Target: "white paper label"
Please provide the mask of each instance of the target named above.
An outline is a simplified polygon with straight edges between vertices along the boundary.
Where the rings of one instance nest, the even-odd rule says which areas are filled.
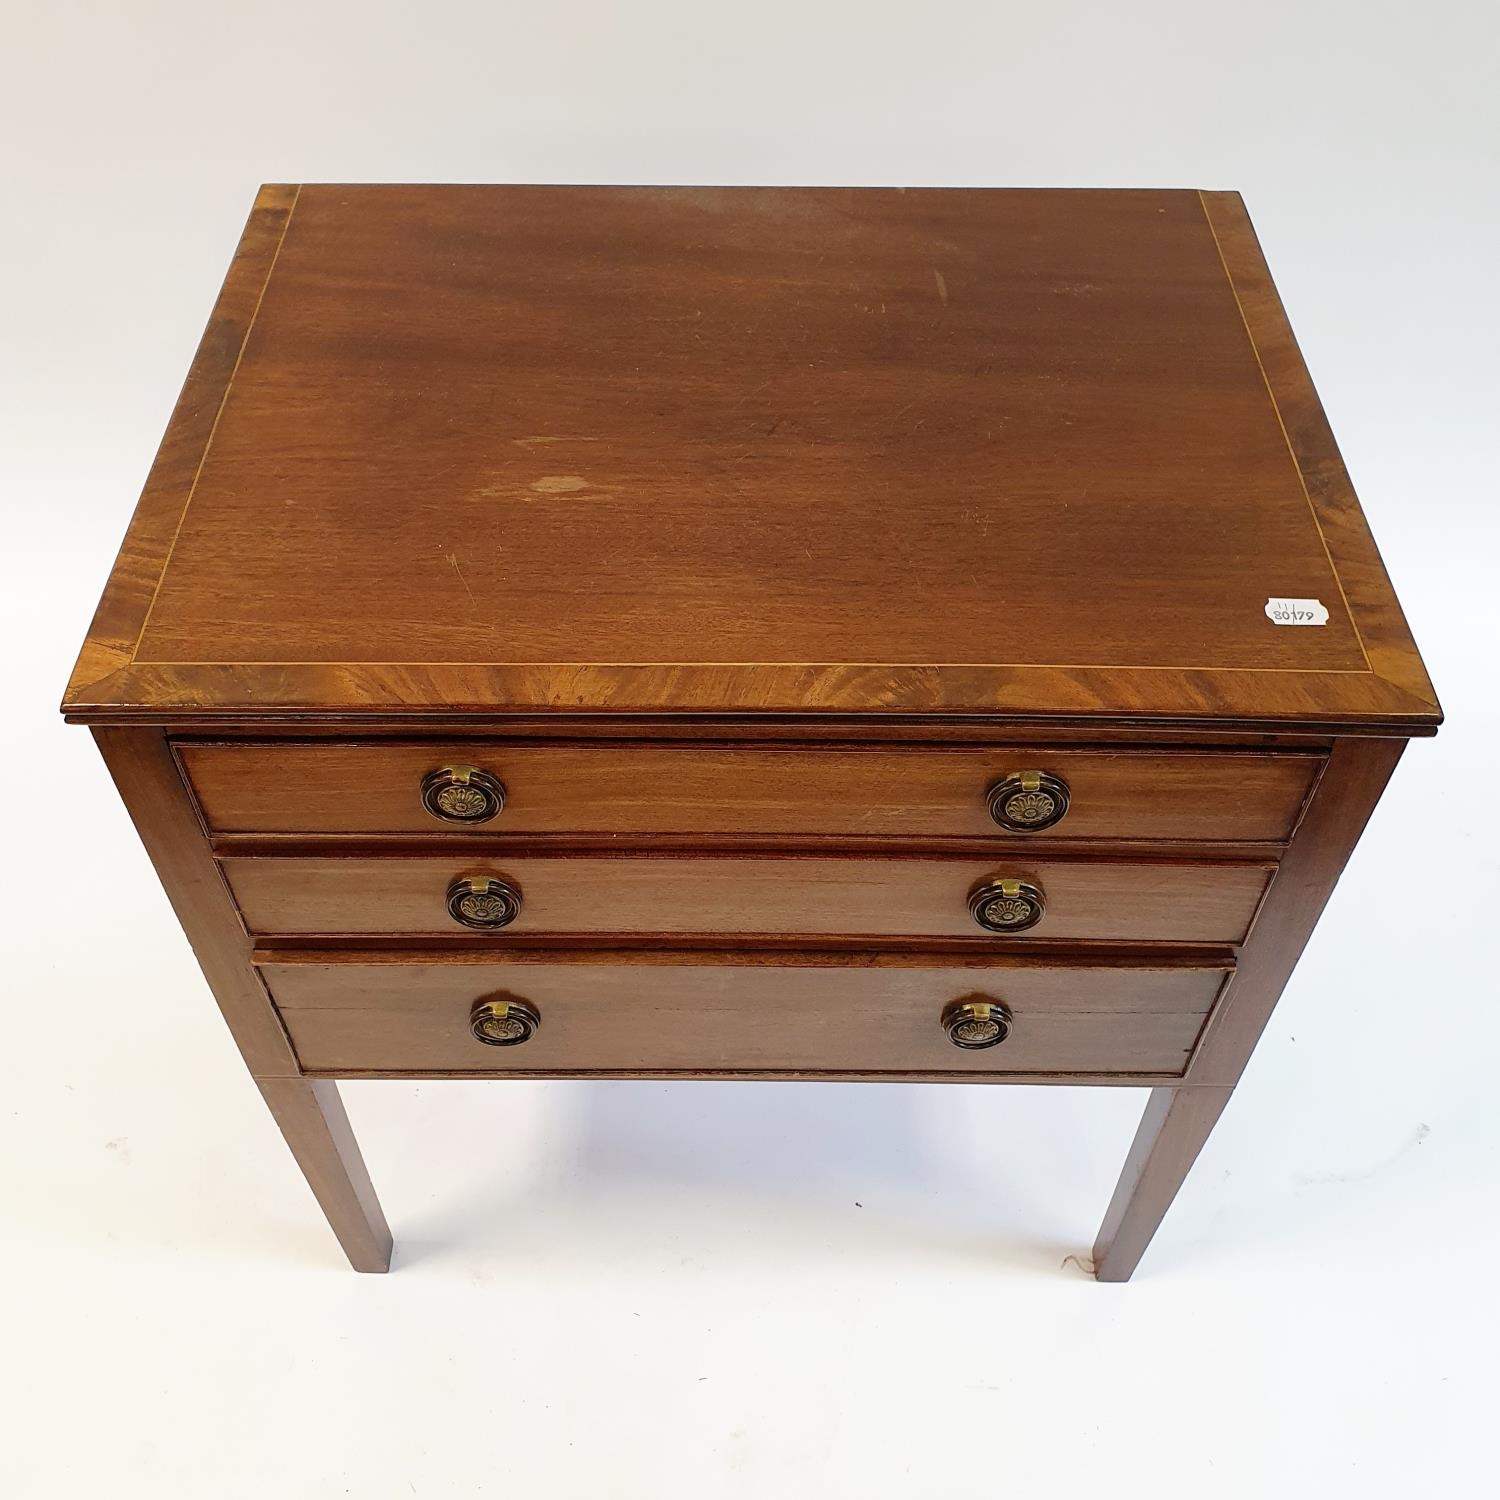
[[[1264,612],[1273,624],[1284,626],[1325,626],[1329,618],[1329,611],[1322,602],[1316,599],[1276,598],[1267,599]]]

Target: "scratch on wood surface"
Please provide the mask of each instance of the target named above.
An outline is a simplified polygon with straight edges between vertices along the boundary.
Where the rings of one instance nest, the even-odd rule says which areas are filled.
[[[477,612],[478,608],[477,601],[464,575],[455,554],[448,553],[448,559],[453,568],[458,579],[469,599],[471,607]]]
[[[941,272],[934,267],[933,272],[937,290],[942,305],[947,307],[949,300],[945,279]]]

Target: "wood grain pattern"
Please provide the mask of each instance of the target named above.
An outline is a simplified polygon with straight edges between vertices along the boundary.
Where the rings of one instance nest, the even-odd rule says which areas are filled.
[[[147,524],[131,547],[131,577],[161,576],[127,665],[81,669],[65,705],[75,716],[236,714],[246,720],[402,711],[998,714],[1191,724],[1220,720],[1430,727],[1440,716],[1336,460],[1322,451],[1280,311],[1260,292],[1258,250],[1223,204],[1193,193],[1129,192],[304,187],[171,540]],[[1325,629],[1279,630],[1261,612],[1271,594],[1325,599]],[[1305,487],[1278,408],[1282,389],[1318,481]],[[1357,577],[1346,608],[1339,569],[1347,555]],[[1264,374],[1251,324],[1269,340]]]
[[[702,747],[691,744],[612,747],[449,740],[391,744],[183,743],[177,750],[209,827],[217,833],[453,834],[470,842],[533,833],[822,835],[1007,839],[987,812],[986,791],[1003,776],[1021,768],[1042,768],[1064,779],[1072,793],[1068,814],[1045,838],[1061,842],[1081,839],[1279,841],[1288,838],[1322,760],[1318,755],[1108,751],[1031,746],[984,748]],[[425,773],[454,761],[477,765],[502,779],[508,795],[501,816],[473,828],[439,822],[422,807],[418,791]],[[1022,845],[1043,835],[1021,835]]]
[[[1436,698],[1360,505],[1240,196],[1231,192],[1202,193],[1204,206],[1277,413],[1331,557],[1336,561],[1343,601],[1359,621],[1362,644],[1372,670],[1393,687],[1436,708]]]
[[[132,660],[187,505],[289,223],[297,188],[267,185],[256,196],[246,227],[184,384],[68,686],[64,707],[78,698],[109,697],[111,683],[125,689]]]
[[[1030,881],[1044,891],[1047,912],[1026,939],[1228,944],[1242,939],[1275,866],[1265,863],[1133,863],[1017,857],[1000,862],[963,858],[718,858],[687,855],[524,857],[496,861],[465,859],[458,854],[442,859],[230,858],[221,862],[248,928],[257,935],[390,934],[484,938],[450,919],[444,902],[451,881],[472,875],[493,875],[521,888],[521,916],[489,941],[543,934],[757,934],[980,938],[999,945],[1013,939],[986,935],[969,917],[967,899],[974,886],[997,877]]]
[[[504,962],[458,965],[420,961],[296,963],[264,969],[305,1068],[315,1072],[527,1072],[795,1070],[945,1074],[1037,1073],[1179,1075],[1224,977],[1218,968],[1002,963],[981,969],[908,960],[875,968],[799,966],[794,958],[762,964],[600,964],[578,955],[564,963]],[[939,1026],[946,1004],[981,993],[1009,1004],[1017,1018],[1013,1035],[1002,1046],[978,1052],[953,1048]],[[537,1006],[543,1022],[533,1039],[513,1048],[488,1047],[472,1039],[467,1027],[473,1003],[501,991]]]

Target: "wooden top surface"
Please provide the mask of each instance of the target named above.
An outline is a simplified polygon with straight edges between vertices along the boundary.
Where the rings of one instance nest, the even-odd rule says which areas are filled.
[[[69,687],[64,710],[87,719],[193,720],[556,714],[972,715],[1133,723],[1431,727],[1440,715],[1236,194],[1156,191],[686,189],[308,186],[263,188]],[[1266,617],[1269,598],[1321,601],[1327,624],[1283,627]]]

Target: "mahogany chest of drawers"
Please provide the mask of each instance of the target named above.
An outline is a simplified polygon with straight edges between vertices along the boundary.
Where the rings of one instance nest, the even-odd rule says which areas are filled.
[[[385,1270],[392,1242],[335,1091],[343,1077],[706,1077],[1147,1085],[1151,1099],[1094,1252],[1101,1279],[1128,1278],[1226,1101],[1407,739],[1433,733],[1441,716],[1237,195],[1166,191],[754,190],[304,186],[262,189],[69,685],[63,710],[92,729],[247,1063],[354,1267]]]

